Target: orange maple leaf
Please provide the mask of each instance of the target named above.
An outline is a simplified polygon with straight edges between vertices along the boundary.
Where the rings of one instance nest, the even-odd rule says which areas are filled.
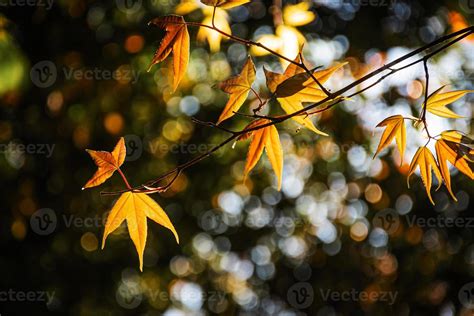
[[[122,137],[117,143],[113,151],[111,152],[101,151],[97,151],[86,149],[86,150],[92,158],[98,167],[98,169],[94,175],[88,181],[81,190],[88,188],[97,186],[103,183],[112,176],[114,172],[120,168],[124,161],[126,156],[126,150],[124,138]]]
[[[172,87],[174,92],[177,88],[179,84],[186,72],[189,61],[189,55],[190,39],[185,20],[182,16],[174,15],[169,15],[167,16],[159,17],[152,20],[149,24],[152,24],[166,31],[165,35],[161,41],[148,70],[149,71],[153,65],[159,63],[168,57],[171,52],[173,52],[173,80]]]

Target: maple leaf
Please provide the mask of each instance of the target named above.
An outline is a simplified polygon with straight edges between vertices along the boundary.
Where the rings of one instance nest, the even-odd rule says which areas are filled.
[[[252,83],[254,82],[256,73],[254,64],[251,58],[249,56],[240,74],[227,80],[222,82],[218,85],[220,89],[231,95],[225,107],[218,120],[217,124],[219,124],[225,120],[231,117],[235,114],[234,112],[238,111],[247,98],[250,91]]]
[[[299,3],[292,5],[286,5],[283,9],[282,16],[283,14],[283,20],[286,25],[297,26],[302,26],[310,23],[315,20],[316,16],[313,12],[309,11],[311,4],[307,1],[303,1]]]
[[[290,114],[303,109],[303,102],[310,102],[315,103],[321,101],[327,97],[327,96],[309,74],[295,64],[290,64],[282,74],[269,71],[264,68],[267,86],[270,92],[274,93],[278,101],[286,113]],[[324,70],[318,71],[312,71],[314,77],[323,85],[335,72],[346,64],[345,62]],[[317,129],[308,116],[300,115],[292,117],[292,119],[316,133],[325,136],[329,135]],[[294,61],[300,63],[300,56],[298,55]]]
[[[427,111],[435,115],[446,118],[463,118],[463,116],[458,115],[446,106],[456,101],[465,95],[465,94],[474,92],[474,90],[461,90],[448,92],[444,93],[440,93],[445,87],[445,85],[431,94],[428,99],[426,107]],[[425,106],[425,104],[422,105]]]
[[[404,117],[400,115],[395,115],[385,119],[376,126],[379,127],[386,127],[383,133],[374,157],[378,154],[387,146],[391,143],[395,137],[398,148],[400,152],[401,162],[402,164],[406,145],[406,130],[404,121]]]
[[[94,187],[99,185],[103,183],[112,176],[114,172],[120,168],[124,161],[126,156],[126,150],[124,138],[120,138],[112,152],[101,151],[97,151],[86,149],[98,168],[94,175],[89,179],[82,189],[83,190],[87,188]]]
[[[189,55],[190,39],[185,20],[182,16],[174,15],[169,15],[167,16],[159,17],[152,20],[149,24],[152,24],[160,28],[165,30],[166,34],[161,41],[159,47],[156,51],[148,70],[149,72],[153,65],[161,62],[168,57],[171,52],[173,53],[173,71],[172,69],[173,78],[172,88],[174,93],[186,72],[189,60]]]
[[[442,176],[444,180],[446,186],[453,199],[457,201],[457,200],[451,189],[451,179],[448,166],[446,162],[447,160],[455,167],[460,171],[468,176],[471,180],[474,179],[474,174],[467,161],[464,156],[463,152],[459,146],[461,145],[448,141],[441,139],[436,142],[435,147],[438,161]]]
[[[221,32],[217,32],[213,29],[206,27],[200,26],[197,35],[197,39],[202,42],[207,41],[209,45],[211,52],[218,52],[220,49],[220,45],[222,40],[227,40],[227,37],[223,36]],[[217,9],[214,18],[214,24],[218,29],[227,34],[231,34],[231,29],[228,21],[229,15],[225,11],[221,9]],[[203,21],[201,22],[203,25],[212,26],[212,20],[213,10],[209,8],[203,9],[204,17]]]
[[[305,25],[313,21],[317,17],[313,12],[308,11],[311,5],[310,1],[303,1],[297,4],[284,6],[282,13],[283,23],[275,28],[275,34],[264,34],[258,37],[257,41],[267,47],[283,56],[294,56],[299,52],[300,48],[306,41],[304,35],[295,28],[299,26]],[[262,56],[270,54],[269,51],[257,46],[251,46],[251,53],[257,56]],[[280,58],[281,65],[285,67],[290,64],[287,60]]]
[[[442,184],[442,176],[435,159],[433,155],[430,150],[426,147],[420,147],[415,154],[409,168],[407,179],[407,184],[409,188],[409,182],[410,176],[414,173],[417,166],[419,166],[421,178],[426,190],[431,203],[435,204],[431,196],[432,174],[432,170],[439,182],[438,189]]]
[[[263,152],[263,149],[265,149],[270,162],[278,180],[278,190],[281,189],[283,162],[283,152],[281,146],[277,129],[274,125],[272,125],[247,133],[252,137],[247,157],[244,173],[244,182],[250,171],[255,167]],[[261,119],[249,124],[246,129],[269,123],[270,121]],[[241,139],[245,139],[249,137],[248,135],[240,138]]]
[[[225,9],[229,9],[238,6],[245,4],[250,2],[250,0],[201,0],[202,3],[209,6],[217,7]]]
[[[474,140],[469,137],[463,133],[460,132],[456,130],[446,130],[448,131],[443,131],[440,135],[442,139],[450,142],[463,144],[472,145],[474,144]]]
[[[102,244],[102,250],[104,248],[107,237],[121,225],[124,220],[126,220],[129,234],[136,248],[139,258],[139,265],[141,272],[143,269],[143,255],[147,238],[147,217],[172,231],[178,244],[179,242],[179,237],[173,225],[167,215],[159,205],[145,193],[124,192],[114,205],[108,216],[105,227]]]

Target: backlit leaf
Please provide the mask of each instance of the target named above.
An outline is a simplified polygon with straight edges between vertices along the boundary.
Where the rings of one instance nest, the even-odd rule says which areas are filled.
[[[435,147],[439,165],[446,186],[448,190],[454,199],[456,199],[451,189],[451,182],[449,170],[448,166],[446,161],[448,161],[461,172],[468,176],[471,180],[474,179],[474,174],[464,153],[462,149],[461,145],[452,142],[446,141],[441,139],[437,141]]]
[[[168,57],[171,52],[173,53],[173,69],[172,67],[173,76],[172,89],[175,91],[186,72],[189,61],[189,56],[190,40],[188,31],[183,16],[169,15],[167,16],[159,17],[152,20],[149,24],[152,24],[160,28],[165,30],[166,34],[161,41],[148,70],[154,65],[161,62]]]
[[[474,144],[474,140],[473,140],[465,134],[455,130],[446,130],[448,131],[443,131],[440,136],[444,140],[455,143],[460,143],[470,145]]]
[[[123,163],[125,159],[126,153],[126,149],[125,144],[123,136],[117,143],[113,151],[111,152],[102,151],[86,150],[94,161],[98,168],[96,172],[88,182],[84,186],[82,189],[88,188],[100,185],[113,175],[113,174]]]
[[[157,203],[147,195],[143,193],[138,193],[126,192],[121,195],[114,205],[108,216],[105,227],[102,244],[102,249],[104,248],[107,237],[121,225],[124,220],[126,220],[129,234],[136,248],[139,258],[139,265],[141,272],[143,269],[143,255],[147,238],[147,217],[172,231],[178,244],[179,242],[179,237],[173,225],[167,215]]]
[[[302,109],[304,101],[314,103],[324,100],[327,96],[320,88],[314,80],[300,67],[294,64],[289,64],[284,73],[282,74],[269,71],[264,68],[267,86],[270,92],[274,93],[278,101],[286,113],[290,114]],[[332,74],[345,65],[345,62],[334,66],[328,69],[313,72],[313,75],[322,85],[330,78]],[[294,116],[292,119],[316,133],[322,135],[327,136],[327,134],[317,129],[307,115]],[[299,54],[294,61],[298,63],[301,61]]]
[[[283,9],[283,20],[286,25],[295,26],[301,26],[313,22],[316,16],[313,12],[309,11],[311,4],[309,1],[303,1],[299,3],[292,5],[286,5]]]
[[[433,155],[430,150],[426,147],[420,147],[415,154],[411,163],[410,166],[407,178],[407,183],[409,187],[409,182],[410,176],[414,173],[417,166],[419,167],[421,177],[431,203],[434,204],[431,194],[432,176],[432,170],[438,180],[440,185],[442,184],[442,176],[435,159]]]
[[[378,154],[387,146],[391,143],[394,138],[395,138],[400,154],[402,163],[406,146],[406,130],[404,121],[404,117],[400,115],[395,115],[385,119],[376,126],[379,127],[385,127],[385,129],[380,140],[379,144],[374,157]]]
[[[259,160],[265,148],[268,157],[278,180],[278,190],[281,189],[283,162],[283,153],[277,129],[274,125],[271,125],[251,132],[252,139],[249,148],[244,173],[244,182],[250,171],[255,167],[255,166]],[[253,123],[252,127],[253,127],[271,122],[267,120],[258,120]]]
[[[219,124],[225,120],[233,116],[240,108],[247,98],[250,90],[251,90],[251,86],[255,79],[255,67],[251,58],[249,56],[240,74],[225,81],[219,84],[219,88],[230,95],[229,99],[225,107],[218,120],[217,124]]]
[[[451,110],[446,106],[456,101],[465,95],[465,94],[474,92],[474,90],[465,90],[453,91],[444,93],[440,93],[445,86],[444,86],[432,93],[428,99],[426,109],[431,113],[438,116],[448,118],[463,118]]]
[[[219,52],[220,48],[221,41],[228,38],[224,36],[221,33],[207,27],[200,27],[197,34],[197,39],[200,41],[207,41],[212,52]],[[217,28],[224,32],[228,34],[232,33],[228,20],[229,16],[224,10],[216,9],[216,14],[214,18],[214,23]],[[203,12],[205,16],[201,23],[204,25],[212,26],[212,11],[210,8],[206,8]]]

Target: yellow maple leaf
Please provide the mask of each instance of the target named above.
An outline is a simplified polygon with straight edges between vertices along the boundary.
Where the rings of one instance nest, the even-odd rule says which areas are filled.
[[[97,186],[103,183],[112,176],[114,172],[120,168],[124,161],[126,156],[126,149],[125,144],[123,136],[117,143],[113,151],[111,152],[102,151],[86,150],[94,161],[98,168],[98,169],[91,179],[90,178],[81,190],[92,187]]]
[[[472,145],[474,144],[474,140],[469,137],[463,133],[460,132],[456,130],[446,130],[448,131],[443,131],[440,135],[442,139],[450,142],[463,144]]]
[[[272,50],[286,57],[294,56],[299,52],[300,48],[305,42],[305,36],[295,28],[299,26],[305,25],[313,21],[316,17],[314,13],[310,11],[311,3],[308,1],[303,1],[294,5],[286,5],[282,11],[283,24],[276,26],[275,30],[275,34],[264,34],[258,37],[257,41]],[[269,51],[257,46],[251,46],[251,53],[256,56],[262,56],[270,54]],[[285,67],[290,64],[287,60],[280,58],[281,65]]]
[[[316,16],[313,12],[309,11],[311,4],[309,1],[303,1],[293,5],[286,5],[283,9],[282,16],[283,14],[283,20],[286,25],[295,26],[302,26],[310,23],[315,20]]]
[[[305,44],[305,37],[294,27],[282,24],[284,25],[278,25],[275,30],[275,34],[263,34],[257,38],[257,42],[261,43],[261,44],[285,57],[291,56],[295,56],[300,50],[301,46]],[[264,56],[270,54],[270,52],[258,46],[251,46],[250,52],[255,56]],[[280,62],[283,67],[286,67],[290,64],[287,60],[280,58]]]
[[[401,162],[402,164],[406,145],[406,130],[404,121],[404,117],[400,115],[395,115],[385,119],[376,126],[379,127],[386,127],[382,135],[377,149],[374,157],[378,154],[387,146],[391,143],[395,137],[398,148],[400,152]]]
[[[321,101],[328,96],[322,91],[317,83],[300,67],[294,64],[289,64],[284,73],[281,74],[269,71],[264,68],[266,79],[266,83],[268,88],[275,96],[285,112],[291,114],[304,108],[303,105],[304,101],[313,103]],[[313,72],[313,76],[323,85],[335,72],[347,63],[341,63],[327,69]],[[308,116],[299,115],[292,117],[292,119],[316,133],[325,136],[329,135],[317,129]],[[294,59],[298,64],[301,60],[299,55]]]
[[[212,52],[218,52],[220,49],[220,45],[222,40],[227,40],[227,37],[224,37],[221,33],[209,28],[205,27],[200,27],[197,34],[197,39],[202,42],[207,41]],[[214,18],[214,23],[217,28],[222,31],[228,34],[231,34],[231,29],[228,20],[229,16],[225,11],[221,9],[217,9],[216,14]],[[209,8],[204,8],[203,11],[204,15],[204,19],[201,23],[204,25],[212,26],[212,18],[213,10]]]
[[[441,139],[436,142],[435,147],[438,161],[443,179],[448,190],[455,201],[456,198],[452,191],[451,186],[451,179],[448,166],[446,161],[448,161],[461,172],[468,176],[471,180],[474,179],[474,174],[472,170],[469,165],[468,161],[465,159],[464,154],[458,144]]]
[[[451,110],[446,106],[456,101],[462,97],[466,94],[474,92],[474,90],[461,90],[442,93],[441,92],[445,87],[445,85],[431,94],[428,99],[426,107],[427,111],[435,115],[446,118],[464,118]]]
[[[179,242],[179,237],[173,225],[167,215],[157,203],[147,195],[143,193],[126,192],[122,194],[113,207],[108,216],[105,227],[102,244],[102,249],[104,248],[107,237],[114,231],[126,220],[129,234],[136,248],[139,258],[139,265],[141,272],[143,269],[143,255],[147,238],[147,217],[172,231],[178,244]]]
[[[235,114],[234,112],[238,111],[247,98],[253,82],[254,82],[256,73],[254,64],[251,58],[249,56],[240,74],[234,77],[228,79],[218,85],[222,90],[230,95],[229,99],[225,107],[218,120],[217,124],[219,124],[225,120],[231,117]]]
[[[407,184],[409,188],[409,182],[410,176],[414,173],[417,166],[419,166],[421,178],[426,190],[431,203],[435,204],[433,200],[430,192],[432,183],[432,170],[439,182],[438,189],[442,183],[442,176],[435,159],[433,155],[430,150],[426,147],[420,147],[415,154],[409,168],[409,171],[407,177]]]
[[[250,171],[255,167],[263,152],[263,149],[265,149],[270,162],[278,180],[278,190],[281,189],[283,162],[283,153],[277,129],[274,125],[272,125],[250,132],[250,137],[252,137],[247,157],[244,173],[244,182]],[[250,124],[246,129],[260,125],[262,125],[270,122],[271,121],[261,119],[263,120],[258,120]],[[245,137],[240,138],[244,139]]]
[[[173,71],[172,69],[173,77],[172,88],[174,93],[186,72],[189,61],[189,56],[190,40],[187,26],[183,17],[176,15],[169,15],[167,16],[159,17],[152,20],[149,24],[152,24],[160,28],[165,30],[166,34],[161,41],[148,70],[149,71],[153,65],[161,62],[168,57],[171,52],[173,53]]]

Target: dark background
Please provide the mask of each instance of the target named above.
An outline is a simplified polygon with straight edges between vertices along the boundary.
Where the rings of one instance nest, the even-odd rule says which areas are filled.
[[[174,189],[162,196],[153,196],[168,213],[180,236],[181,244],[177,246],[169,232],[150,221],[144,271],[140,274],[135,250],[125,230],[109,238],[105,250],[100,250],[103,228],[101,224],[67,226],[64,218],[98,219],[111,207],[115,197],[100,196],[99,191],[122,188],[121,179],[116,175],[100,188],[81,191],[81,187],[96,169],[84,149],[111,150],[121,135],[135,135],[144,142],[161,141],[167,144],[215,144],[225,136],[209,128],[194,125],[184,113],[177,115],[165,105],[170,98],[156,82],[161,75],[157,66],[149,73],[145,72],[162,33],[146,25],[152,17],[172,13],[176,3],[145,2],[138,17],[128,18],[113,1],[54,1],[50,10],[37,6],[0,6],[0,53],[1,83],[9,87],[0,91],[0,143],[47,144],[55,146],[51,157],[36,153],[17,156],[0,155],[1,200],[0,215],[0,291],[54,291],[56,297],[50,304],[37,300],[29,302],[0,301],[0,315],[50,314],[95,315],[145,314],[158,315],[173,308],[185,308],[179,300],[152,300],[143,288],[167,291],[180,282],[198,284],[205,293],[225,292],[225,304],[204,300],[201,313],[250,314],[305,313],[309,315],[451,315],[471,312],[459,300],[459,290],[473,279],[474,268],[473,227],[409,228],[404,221],[398,230],[390,234],[387,246],[374,250],[367,239],[354,241],[346,224],[334,221],[341,250],[330,256],[321,241],[309,233],[308,224],[296,225],[295,231],[307,244],[304,256],[296,259],[287,257],[276,245],[271,257],[275,275],[265,281],[255,274],[244,282],[254,291],[259,303],[247,305],[237,303],[225,282],[238,282],[228,273],[215,268],[219,260],[199,257],[193,244],[202,233],[214,240],[213,257],[231,253],[243,260],[251,260],[252,247],[268,239],[278,240],[277,228],[270,225],[257,229],[245,226],[245,211],[240,225],[230,225],[222,232],[207,231],[201,224],[203,214],[210,210],[220,213],[218,198],[224,190],[242,190],[232,168],[245,159],[246,146],[229,147],[187,171]],[[348,18],[341,18],[342,10],[315,4],[312,9],[318,16],[315,22],[299,28],[302,33],[326,39],[342,34],[350,40],[350,49],[344,54],[362,62],[368,49],[385,51],[394,46],[415,48],[440,35],[435,33],[422,36],[422,30],[433,16],[446,21],[445,34],[451,31],[447,17],[450,10],[457,10],[472,22],[472,16],[455,1],[415,1],[396,1],[411,10],[406,19],[400,19],[391,6],[361,6]],[[385,158],[386,176],[353,179],[344,154],[332,162],[312,155],[313,173],[306,181],[307,194],[319,195],[314,183],[326,183],[332,170],[343,172],[349,182],[358,183],[362,189],[374,182],[383,190],[383,198],[375,203],[364,202],[369,210],[365,216],[369,225],[377,212],[394,208],[398,197],[405,193],[414,204],[410,214],[425,218],[444,215],[471,219],[473,185],[464,175],[453,175],[453,186],[464,204],[459,207],[448,200],[445,189],[434,195],[438,208],[431,207],[418,175],[412,178],[412,190],[406,188],[405,177],[387,154]],[[50,60],[58,67],[114,69],[124,64],[141,73],[137,84],[121,83],[115,80],[67,80],[62,76],[49,88],[37,88],[30,80],[30,67],[43,60]],[[194,155],[184,151],[168,151],[152,154],[145,148],[140,158],[126,163],[123,170],[134,185],[156,177]],[[369,144],[372,135],[360,127],[352,114],[338,108],[322,123],[336,144]],[[324,301],[319,289],[371,291],[379,289],[398,293],[395,304],[389,305],[384,302]],[[129,311],[117,301],[118,287],[131,277],[144,291],[142,303]],[[29,219],[42,208],[52,209],[57,217],[57,226],[53,233],[42,236],[32,230]],[[288,301],[288,289],[300,282],[308,282],[314,291],[314,299],[310,307],[298,309]],[[272,180],[260,167],[252,175],[252,196],[244,197],[245,204],[250,205],[267,193]],[[295,209],[295,198],[284,196],[272,209],[275,217],[287,216],[297,223],[301,216]],[[217,118],[227,97],[219,93],[212,104],[203,105],[195,116],[205,121]],[[162,132],[168,122],[178,122],[191,128],[183,137],[173,140],[163,140]],[[249,18],[245,23],[249,36],[261,25],[272,25],[272,17],[267,10],[271,3],[264,2],[266,15],[259,19]],[[185,275],[177,275],[170,268],[177,257],[186,258],[194,268]],[[123,44],[130,35],[141,35],[145,45],[137,52],[128,52]],[[295,144],[316,144],[321,138],[303,131],[295,136]],[[98,7],[103,15],[100,25],[91,25],[91,11]],[[207,45],[194,42],[196,30],[190,28],[192,49],[207,49]],[[193,95],[194,81],[177,93],[182,96]],[[387,104],[392,104],[400,95],[384,94]],[[459,78],[463,85],[472,86],[472,78]],[[203,13],[194,12],[189,19],[199,21]],[[395,272],[384,273],[388,268],[382,264],[396,265]],[[241,64],[231,62],[232,72],[236,72]],[[275,62],[274,57],[262,57],[257,60]],[[231,43],[224,42],[221,50],[225,52]],[[58,94],[62,100],[57,107]],[[216,83],[209,77],[209,85]]]

